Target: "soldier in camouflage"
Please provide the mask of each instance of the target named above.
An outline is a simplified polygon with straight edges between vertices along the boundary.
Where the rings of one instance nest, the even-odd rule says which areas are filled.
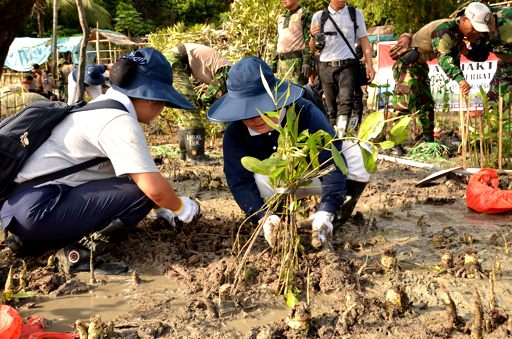
[[[498,7],[491,7],[492,16],[489,23],[490,32],[487,46],[487,50],[494,53],[498,58],[497,68],[494,76],[490,84],[490,88],[487,94],[490,102],[496,105],[500,94],[503,96],[507,93],[512,93],[512,8]],[[510,98],[508,102],[504,102],[506,108],[510,105]]]
[[[185,43],[177,46],[167,53],[165,53],[167,59],[171,65],[173,72],[173,86],[197,107],[206,106],[210,105],[227,91],[226,84],[227,78],[227,74],[232,64],[228,59],[212,48],[204,45],[192,43]],[[194,110],[180,110],[178,125],[178,136],[180,147],[181,160],[190,160],[204,162],[208,162],[211,160],[204,154],[205,134],[205,129],[200,109],[198,108]],[[196,93],[194,86],[191,80],[191,76],[201,83],[209,85],[200,94]]]
[[[469,84],[465,79],[460,66],[460,56],[462,52],[469,60],[478,61],[483,61],[487,59],[488,53],[483,53],[478,50],[468,50],[464,41],[466,37],[472,44],[476,44],[482,33],[490,31],[487,25],[490,11],[487,6],[479,3],[472,3],[465,9],[465,15],[455,19],[440,19],[425,25],[412,37],[411,50],[400,58],[393,67],[393,75],[396,82],[395,91],[398,101],[395,110],[403,112],[416,112],[419,116],[420,123],[423,129],[423,140],[429,142],[433,141],[434,117],[434,109],[435,105],[430,87],[429,70],[427,62],[437,57],[439,65],[448,77],[457,82],[463,95],[468,95],[471,88]]]
[[[278,78],[287,80],[302,85],[306,85],[312,72],[312,59],[309,44],[310,34],[309,34],[311,19],[311,14],[300,7],[299,0],[281,0],[282,4],[288,11],[278,18],[278,32],[275,52],[270,63],[272,69]]]

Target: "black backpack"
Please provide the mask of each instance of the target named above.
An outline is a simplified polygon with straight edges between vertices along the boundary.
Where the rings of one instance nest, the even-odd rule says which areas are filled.
[[[356,17],[356,7],[348,5],[347,5],[349,12],[350,17],[354,24],[354,32],[356,35],[356,32],[358,28]],[[320,32],[324,32],[324,27],[325,23],[328,19],[329,14],[327,6],[322,12],[320,19]],[[337,34],[334,31],[333,34]]]
[[[17,113],[0,122],[0,177],[0,201],[13,191],[15,186],[14,179],[26,161],[50,136],[54,127],[58,125],[67,115],[72,113],[103,108],[127,110],[120,102],[113,100],[105,100],[87,104],[83,101],[73,105],[68,105],[62,102],[54,101],[38,101],[27,106]],[[95,158],[79,164],[22,183],[23,187],[31,187],[72,174],[107,160],[107,158]]]

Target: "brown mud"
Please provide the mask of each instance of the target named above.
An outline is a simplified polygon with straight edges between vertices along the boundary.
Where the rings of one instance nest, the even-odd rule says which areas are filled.
[[[200,201],[202,218],[191,225],[182,225],[172,228],[150,215],[123,239],[110,255],[128,264],[130,272],[120,276],[97,276],[99,283],[89,286],[89,275],[82,273],[70,282],[61,274],[45,267],[48,255],[27,259],[30,290],[37,291],[40,296],[11,303],[24,315],[43,315],[48,322],[47,330],[72,331],[76,319],[88,320],[91,315],[99,314],[104,322],[113,321],[115,336],[122,338],[301,338],[305,337],[318,338],[462,338],[483,331],[486,338],[502,338],[510,335],[512,321],[506,316],[512,313],[511,269],[512,223],[511,215],[483,215],[470,211],[465,205],[466,177],[452,176],[441,178],[433,186],[418,188],[413,185],[431,173],[394,164],[382,163],[360,200],[353,216],[346,224],[337,226],[334,237],[334,252],[316,251],[308,245],[308,228],[303,226],[300,233],[304,236],[304,255],[309,267],[298,267],[298,276],[294,282],[301,300],[311,304],[307,313],[295,311],[292,317],[283,297],[275,295],[279,264],[261,236],[257,240],[243,272],[242,283],[234,294],[230,293],[236,268],[234,244],[243,216],[226,186],[221,166],[187,165],[171,157],[163,161],[161,166],[178,193],[195,197]],[[21,263],[1,243],[0,282],[4,283],[9,265],[19,270]],[[482,299],[482,329],[475,325],[476,290]],[[456,309],[457,317],[451,317],[445,306],[447,291]],[[242,243],[250,237],[253,227],[246,225],[239,231]],[[297,330],[290,328],[291,320],[306,325]],[[441,257],[449,252],[452,259],[441,263]],[[491,284],[488,276],[496,276],[491,296]],[[131,272],[136,272],[141,279],[136,282]]]

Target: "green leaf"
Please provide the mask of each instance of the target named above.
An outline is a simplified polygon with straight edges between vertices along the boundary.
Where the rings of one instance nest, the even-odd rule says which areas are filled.
[[[274,102],[274,97],[273,93],[268,84],[261,68],[261,65],[260,68],[260,76],[264,87],[267,93]]]
[[[334,144],[331,144],[331,153],[334,161],[336,165],[344,175],[348,175],[348,169],[344,159],[340,152],[335,146]]]
[[[17,299],[27,298],[34,297],[38,295],[38,293],[34,291],[29,291],[27,292],[20,292],[13,294],[12,293],[12,298]]]
[[[361,141],[367,141],[379,135],[382,130],[384,126],[384,114],[381,112],[375,112],[370,114],[367,118],[363,120],[359,130],[358,137]]]
[[[372,144],[372,152],[369,151],[364,148],[365,147],[359,146],[362,154],[365,168],[368,172],[369,173],[375,173],[377,169],[377,163],[378,151],[376,146]]]
[[[258,159],[253,157],[246,156],[241,159],[242,166],[249,171],[255,173],[264,175],[268,175],[272,169],[274,167],[273,166],[266,164]]]
[[[269,177],[273,178],[277,178],[285,169],[285,167],[278,167],[276,168],[270,172]]]
[[[407,139],[409,130],[408,129],[409,123],[411,122],[412,118],[411,116],[404,116],[400,118],[400,120],[393,127],[390,132],[390,138],[395,144],[399,144],[406,140]]]
[[[308,145],[310,149],[309,153],[309,157],[312,163],[312,167],[315,169],[320,167],[318,156],[319,152],[315,138],[316,139],[315,135],[311,135],[306,142]]]
[[[395,146],[395,143],[392,141],[387,140],[385,141],[384,141],[380,143],[379,144],[380,147],[384,150],[390,149]]]
[[[281,129],[282,129],[280,125],[276,124],[276,122],[268,117],[266,114],[261,114],[260,112],[260,116],[265,122],[265,123],[275,130],[277,131],[281,131]]]
[[[295,295],[295,294],[290,291],[289,290],[285,296],[287,306],[291,309],[299,302],[298,298]]]

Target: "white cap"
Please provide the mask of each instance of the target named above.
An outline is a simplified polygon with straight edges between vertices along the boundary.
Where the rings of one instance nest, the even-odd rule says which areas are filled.
[[[491,17],[491,13],[489,7],[482,3],[472,2],[466,7],[464,14],[470,21],[475,30],[479,32],[489,32],[488,23]]]

